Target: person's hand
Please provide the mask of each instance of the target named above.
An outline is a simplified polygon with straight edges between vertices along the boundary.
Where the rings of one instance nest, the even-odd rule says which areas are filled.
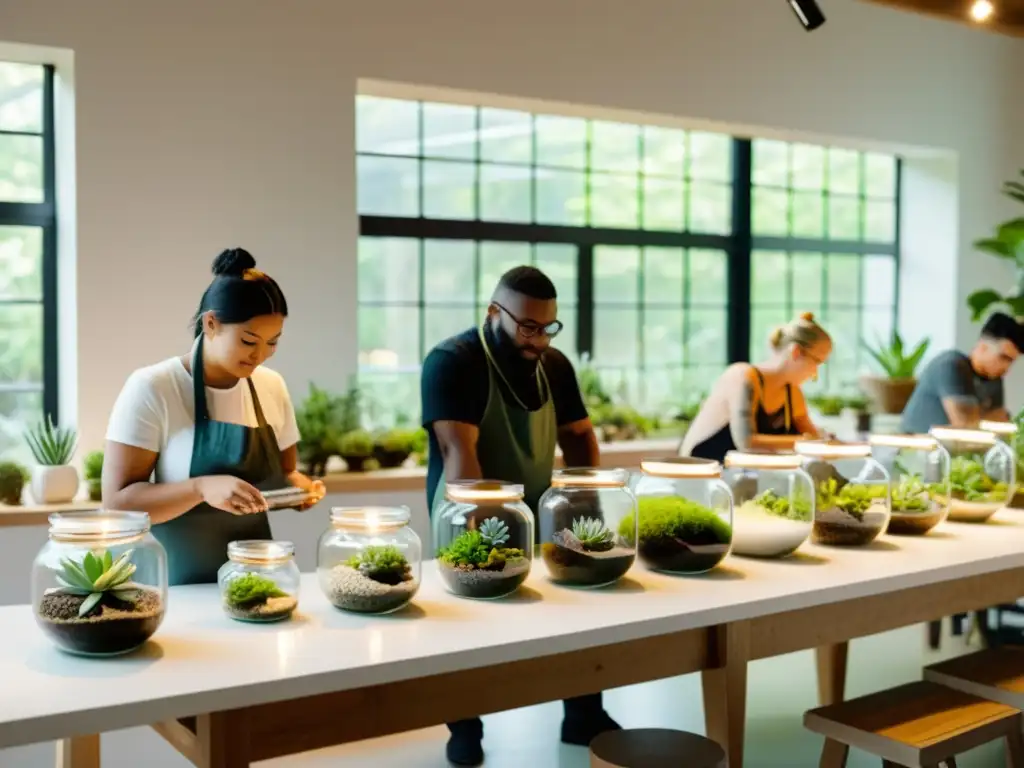
[[[217,509],[236,515],[253,514],[267,511],[268,505],[259,490],[250,484],[238,478],[227,475],[218,475],[197,478],[194,483],[204,502]]]
[[[303,503],[296,507],[296,511],[304,511],[314,506],[322,500],[326,494],[326,488],[324,484],[321,480],[313,480],[307,489],[309,496]]]

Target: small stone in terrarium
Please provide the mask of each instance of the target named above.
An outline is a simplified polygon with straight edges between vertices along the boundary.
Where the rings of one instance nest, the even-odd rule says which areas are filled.
[[[456,595],[473,598],[494,598],[506,596],[519,588],[528,576],[531,563],[522,549],[505,546],[510,537],[508,526],[496,517],[489,517],[477,529],[464,531],[449,544],[438,552],[438,565],[441,576],[449,590]]]
[[[924,483],[919,476],[906,473],[892,490],[892,511],[887,531],[892,534],[905,535],[921,535],[926,533],[942,521],[944,513],[943,504],[933,498],[933,490],[941,494],[944,484],[934,484],[930,486]]]
[[[223,599],[224,609],[229,616],[242,621],[265,622],[277,621],[289,618],[298,605],[297,598],[281,589],[273,579],[255,572],[248,572],[229,581],[225,588]]]
[[[732,527],[715,511],[696,502],[680,497],[668,496],[664,497],[641,497],[638,501],[639,518],[638,555],[651,569],[677,573],[701,574],[716,566],[728,553],[732,537]],[[630,515],[621,521],[619,532],[628,545],[633,543],[634,517]]]
[[[607,528],[600,518],[580,518],[572,521],[570,529],[564,528],[552,534],[552,542],[543,542],[541,550],[551,578],[556,582],[584,586],[603,586],[617,581],[629,570],[635,559],[635,553],[633,549],[624,545],[615,532]]]
[[[753,557],[781,557],[791,554],[808,538],[812,517],[812,509],[808,498],[791,500],[788,496],[780,496],[770,488],[736,506],[733,534],[733,553]]]
[[[393,612],[408,604],[417,591],[420,584],[414,579],[410,564],[400,549],[392,545],[369,546],[343,563],[339,563],[322,575],[325,591],[331,603],[341,609],[359,613],[380,614]]]
[[[885,501],[887,490],[884,485],[866,485],[846,482],[841,485],[833,476],[817,485],[817,508],[813,532],[814,541],[821,544],[837,546],[862,546],[871,543],[886,526],[887,511]]]

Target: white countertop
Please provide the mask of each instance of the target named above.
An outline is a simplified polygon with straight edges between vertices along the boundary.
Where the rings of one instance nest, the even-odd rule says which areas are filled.
[[[431,562],[424,564],[424,583],[413,610],[385,617],[364,617],[335,611],[321,594],[314,575],[304,575],[299,615],[290,622],[262,626],[234,622],[223,616],[215,586],[173,588],[167,618],[152,642],[132,656],[103,660],[83,659],[58,652],[36,626],[29,606],[0,607],[0,747],[39,742],[68,735],[112,730],[188,715],[371,685],[580,649],[691,628],[697,628],[996,571],[1024,565],[1024,512],[1003,510],[986,525],[946,524],[926,537],[886,537],[865,549],[804,546],[797,557],[778,562],[731,557],[708,576],[685,578],[651,573],[638,566],[620,587],[601,591],[572,590],[549,585],[539,564],[519,596],[492,602],[462,600],[445,594]]]

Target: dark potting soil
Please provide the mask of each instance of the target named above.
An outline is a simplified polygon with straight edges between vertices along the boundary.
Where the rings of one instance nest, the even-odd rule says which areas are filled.
[[[618,580],[629,570],[635,559],[634,550],[623,547],[617,547],[604,551],[586,551],[570,531],[560,531],[554,535],[555,541],[542,543],[541,551],[552,581],[568,585],[597,587],[610,584]]]
[[[837,508],[826,509],[817,511],[812,533],[812,539],[814,543],[831,546],[864,546],[873,542],[886,526],[884,512],[879,512],[873,507],[865,511],[859,520]]]
[[[940,506],[934,505],[932,511],[912,513],[893,511],[886,531],[891,534],[902,535],[923,535],[940,523],[943,517],[943,512]]]
[[[297,598],[292,596],[283,596],[281,597],[272,597],[263,602],[252,605],[237,606],[224,602],[223,607],[228,616],[240,621],[259,623],[266,623],[280,621],[287,619],[292,615],[298,604]]]
[[[464,597],[482,599],[500,598],[509,595],[524,583],[529,573],[531,562],[524,558],[516,561],[507,562],[503,570],[497,571],[454,567],[439,560],[439,571],[447,587],[453,594]]]
[[[99,606],[84,618],[78,618],[78,611],[86,597],[54,591],[43,596],[38,611],[39,624],[59,647],[68,652],[85,655],[115,655],[130,652],[145,643],[155,632],[163,619],[164,606],[157,591],[140,587],[140,596],[134,604],[119,600],[111,595],[105,595]]]
[[[678,539],[666,537],[640,538],[637,554],[645,564],[653,570],[684,574],[699,574],[710,570],[719,564],[729,551],[729,545],[720,543],[708,544],[689,544]]]

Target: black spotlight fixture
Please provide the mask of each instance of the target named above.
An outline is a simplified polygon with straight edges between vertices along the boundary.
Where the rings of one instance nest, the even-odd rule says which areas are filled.
[[[816,0],[788,0],[789,4],[804,27],[808,31],[812,31],[820,27],[825,23],[826,19]]]

